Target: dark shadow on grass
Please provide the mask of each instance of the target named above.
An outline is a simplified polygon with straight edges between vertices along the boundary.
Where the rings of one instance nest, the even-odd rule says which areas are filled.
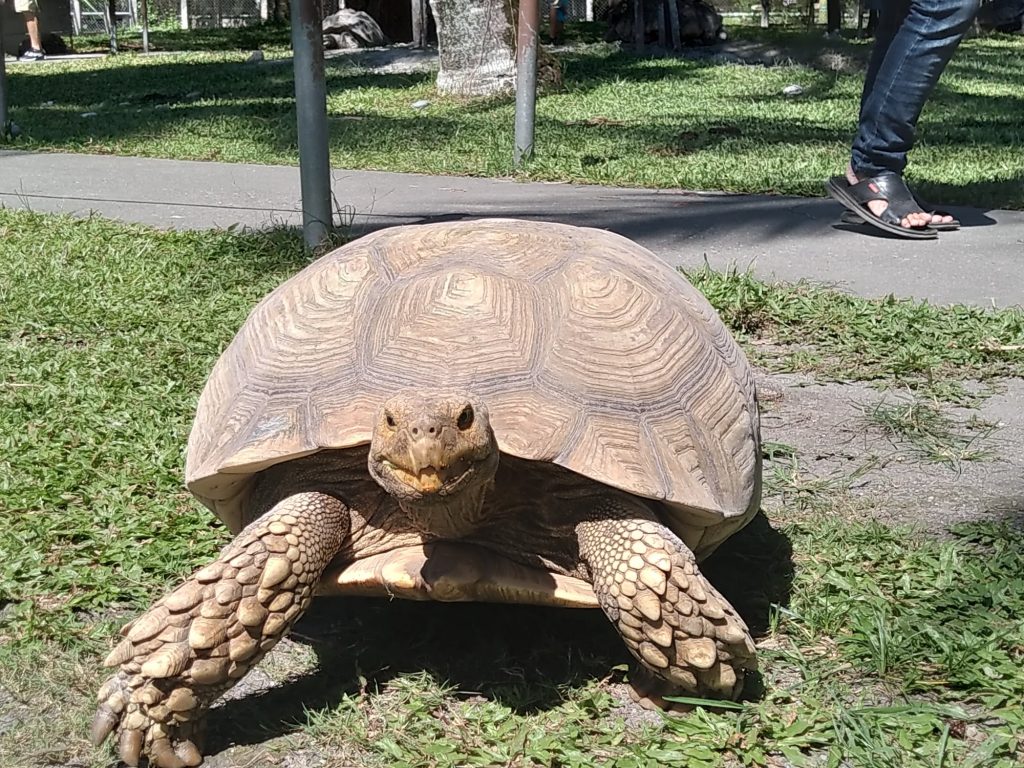
[[[214,754],[234,745],[252,745],[295,731],[305,719],[305,711],[333,707],[344,697],[364,689],[371,695],[400,674],[424,671],[438,681],[454,686],[461,695],[495,699],[521,716],[550,709],[564,701],[566,691],[612,675],[615,666],[633,662],[619,636],[601,611],[484,604],[430,603],[396,600],[321,598],[295,628],[292,638],[313,647],[320,669],[265,692],[224,703],[210,713],[208,750]],[[761,515],[727,542],[702,566],[706,574],[744,617],[756,637],[764,634],[770,625],[771,605],[787,606],[793,577],[792,549],[789,540]],[[747,697],[760,695],[760,682],[757,676],[748,684]]]

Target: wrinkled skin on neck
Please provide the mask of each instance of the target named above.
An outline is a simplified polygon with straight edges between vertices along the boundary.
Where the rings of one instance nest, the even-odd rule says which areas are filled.
[[[484,500],[494,481],[499,459],[499,452],[486,407],[467,393],[453,392],[436,394],[402,393],[388,400],[378,412],[368,455],[368,470],[376,482],[399,503],[412,525],[421,532],[453,538],[470,534],[482,524]]]

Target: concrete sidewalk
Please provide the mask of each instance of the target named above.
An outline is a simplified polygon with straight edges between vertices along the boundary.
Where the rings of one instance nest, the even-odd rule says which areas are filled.
[[[794,281],[802,278],[837,284],[860,295],[880,297],[891,293],[945,303],[1006,306],[1024,304],[1024,212],[955,208],[965,226],[962,231],[942,234],[938,241],[902,241],[868,229],[837,224],[841,208],[829,199],[696,193],[340,170],[334,172],[334,194],[358,234],[385,226],[471,217],[501,216],[551,220],[612,230],[638,241],[674,264],[693,268],[706,260],[717,269],[751,267],[762,277]],[[43,154],[0,151],[0,205],[42,211],[101,215],[165,228],[262,227],[275,224],[300,225],[298,168],[84,155]]]

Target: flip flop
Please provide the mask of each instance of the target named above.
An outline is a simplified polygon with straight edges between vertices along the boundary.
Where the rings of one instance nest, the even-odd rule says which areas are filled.
[[[901,220],[909,214],[922,211],[899,174],[888,172],[850,184],[844,176],[833,176],[825,185],[827,192],[860,220],[890,234],[909,239],[935,239],[939,233],[931,226],[907,228],[901,225]],[[886,201],[887,206],[880,216],[876,216],[867,208],[867,203],[874,200]]]
[[[911,192],[916,202],[924,212],[943,217],[950,216],[952,221],[941,223],[933,223],[929,225],[938,232],[949,231],[954,231],[960,229],[962,223],[952,213],[935,207],[926,202],[911,190]],[[844,211],[840,218],[843,223],[853,225],[860,225],[864,223],[860,217],[848,211]]]

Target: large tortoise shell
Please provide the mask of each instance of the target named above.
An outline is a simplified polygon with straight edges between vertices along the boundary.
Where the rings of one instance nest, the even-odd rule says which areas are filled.
[[[401,390],[456,388],[472,392],[486,402],[501,450],[516,457],[558,464],[596,481],[664,503],[669,527],[740,527],[758,508],[760,489],[760,454],[754,382],[747,361],[709,303],[676,271],[636,243],[604,231],[547,223],[495,219],[390,228],[354,241],[322,257],[277,288],[258,305],[218,361],[201,396],[188,447],[186,478],[189,488],[235,532],[242,527],[245,501],[255,474],[268,467],[327,448],[355,447],[369,442],[375,412],[385,399]]]

